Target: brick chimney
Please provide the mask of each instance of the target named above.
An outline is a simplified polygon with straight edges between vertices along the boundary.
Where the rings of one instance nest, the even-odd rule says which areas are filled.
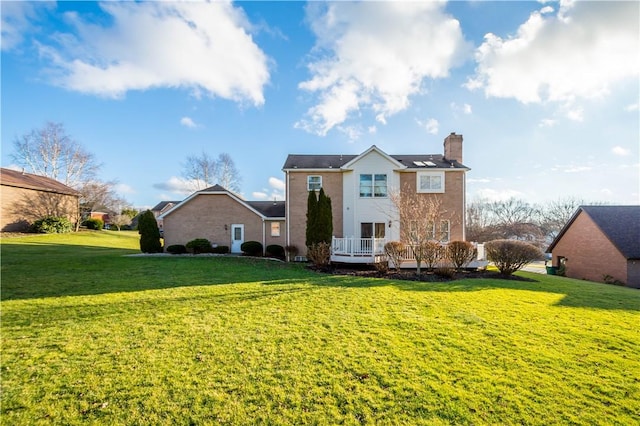
[[[454,132],[453,132],[444,139],[444,158],[447,160],[455,160],[462,164],[463,159],[462,150],[463,135],[458,135]]]

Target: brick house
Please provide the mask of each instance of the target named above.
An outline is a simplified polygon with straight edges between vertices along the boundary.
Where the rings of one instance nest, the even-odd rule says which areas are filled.
[[[434,226],[434,234],[440,235],[443,242],[465,239],[465,186],[467,167],[462,164],[462,136],[452,133],[444,139],[444,154],[389,155],[374,145],[359,155],[289,155],[284,163],[286,202],[247,201],[218,185],[196,192],[158,217],[163,223],[165,246],[185,243],[196,238],[207,238],[213,243],[230,246],[232,252],[238,252],[242,241],[255,240],[267,245],[296,246],[301,255],[305,255],[306,216],[308,192],[322,188],[332,201],[333,229],[332,260],[353,263],[373,263],[387,241],[400,239],[399,216],[389,196],[394,191],[407,191],[416,196],[437,198],[449,215]],[[357,246],[357,253],[350,249]]]
[[[618,282],[630,287],[640,288],[640,206],[580,206],[546,251],[552,253],[552,266],[564,268],[567,277],[600,282]]]
[[[164,243],[165,247],[176,244],[184,244],[196,238],[206,238],[214,244],[229,247],[232,253],[239,253],[241,244],[246,241],[257,241],[263,244],[264,248],[272,244],[284,246],[286,242],[285,225],[285,203],[281,201],[247,201],[217,184],[194,193],[158,217],[163,223]]]
[[[332,246],[332,260],[353,263],[368,263],[375,260],[375,252],[381,252],[385,241],[400,240],[400,230],[399,215],[389,196],[392,191],[400,191],[400,196],[407,191],[416,196],[435,197],[441,202],[442,209],[451,213],[435,226],[434,234],[441,234],[443,242],[465,239],[465,187],[467,167],[462,164],[462,136],[452,133],[444,139],[444,154],[389,155],[374,145],[359,155],[289,155],[283,167],[285,173],[287,244],[296,246],[301,249],[305,247],[306,211],[308,191],[322,188],[332,201],[334,240]],[[368,239],[372,239],[371,247],[363,249]],[[379,240],[378,248],[372,246]]]
[[[35,221],[47,216],[67,217],[71,223],[76,223],[79,218],[79,192],[56,180],[46,177],[4,168],[0,168],[0,229],[4,232],[18,232],[25,231]]]

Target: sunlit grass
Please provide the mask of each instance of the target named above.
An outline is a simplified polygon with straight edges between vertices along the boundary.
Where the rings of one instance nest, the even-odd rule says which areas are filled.
[[[529,273],[538,282],[524,282],[476,279],[442,283],[405,282],[320,275],[296,266],[261,260],[220,257],[146,258],[121,256],[137,252],[137,233],[98,232],[61,236],[36,236],[2,241],[2,424],[258,424],[637,424],[640,420],[640,291]]]

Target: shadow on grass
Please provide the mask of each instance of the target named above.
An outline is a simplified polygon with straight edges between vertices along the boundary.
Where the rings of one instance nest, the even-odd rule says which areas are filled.
[[[123,255],[140,252],[136,250],[97,246],[30,242],[25,244],[2,245],[2,290],[0,297],[1,301],[67,296],[92,295],[188,287],[246,283],[261,283],[267,285],[305,285],[362,288],[393,286],[404,291],[424,292],[464,292],[503,289],[531,291],[560,294],[565,296],[555,305],[565,307],[589,307],[599,309],[640,311],[640,290],[532,273],[518,273],[534,281],[474,278],[445,282],[433,282],[394,280],[343,275],[329,275],[311,271],[298,264],[287,264],[261,259],[234,257],[129,257]]]
[[[554,305],[564,307],[596,308],[594,309],[640,311],[640,290],[554,276],[550,276],[524,272],[519,272],[518,276],[529,279],[528,281],[509,279],[487,278],[473,278],[442,282],[415,281],[405,280],[393,280],[381,278],[366,278],[354,276],[334,275],[325,275],[318,279],[311,283],[319,286],[361,287],[370,287],[393,286],[404,291],[427,292],[463,292],[482,291],[496,289],[503,289],[551,293],[565,295]]]

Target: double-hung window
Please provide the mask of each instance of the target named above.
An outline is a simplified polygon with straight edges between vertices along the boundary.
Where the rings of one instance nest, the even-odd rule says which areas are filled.
[[[310,175],[311,176],[307,176],[307,183],[308,191],[319,191],[322,186],[322,176],[318,176]]]
[[[280,223],[278,222],[271,222],[271,236],[274,237],[279,237],[280,235]]]
[[[417,172],[417,193],[445,193],[445,179],[444,172]]]
[[[387,174],[360,174],[359,189],[360,198],[383,198],[387,197]]]

